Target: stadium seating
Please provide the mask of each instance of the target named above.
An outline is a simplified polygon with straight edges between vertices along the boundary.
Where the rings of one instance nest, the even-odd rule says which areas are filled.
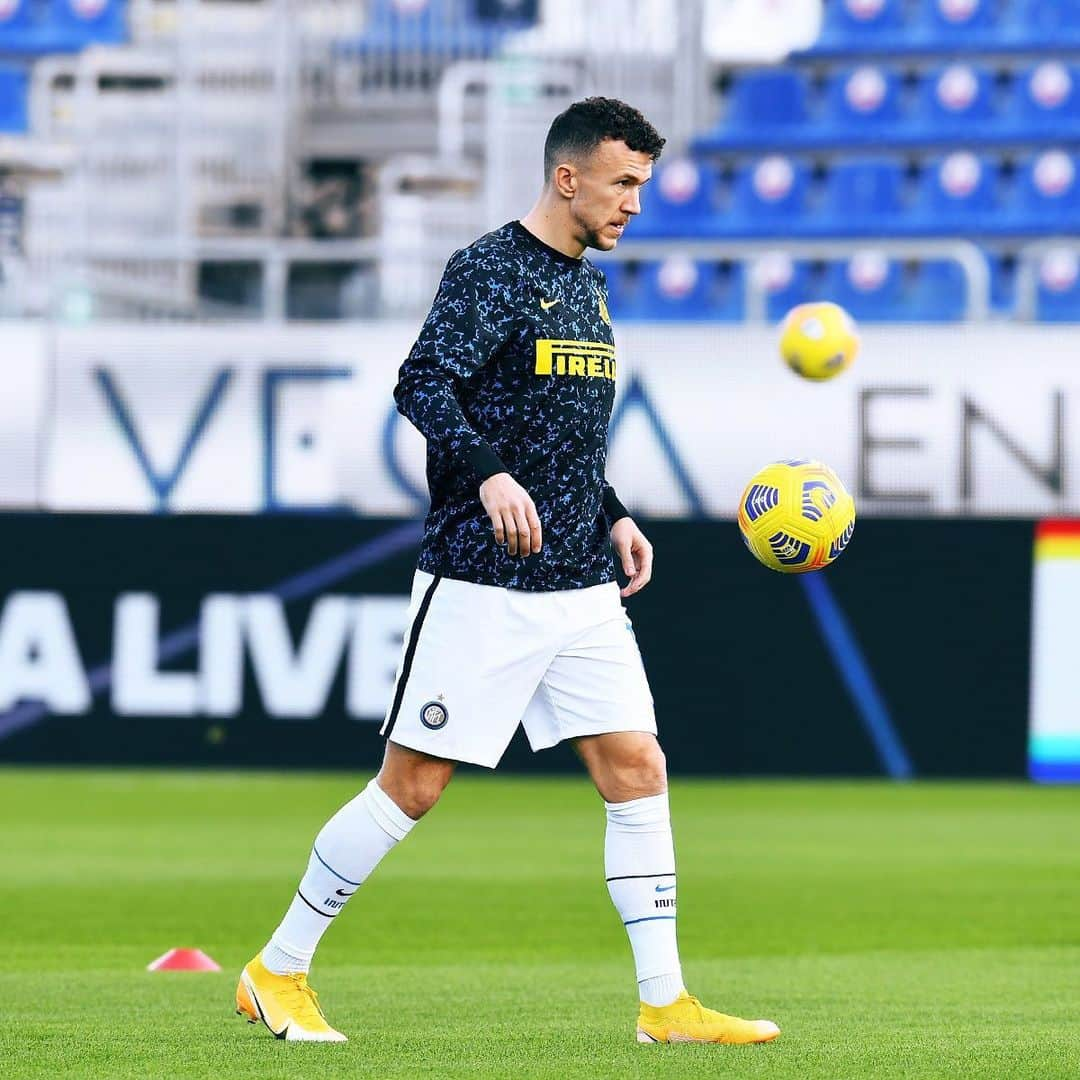
[[[848,160],[831,169],[826,180],[825,204],[818,222],[818,230],[827,234],[841,236],[873,235],[888,231],[900,232],[908,199],[906,193],[908,185],[903,164],[892,157]]]
[[[46,30],[58,44],[54,47],[56,51],[76,50],[95,43],[118,43],[125,39],[126,34],[124,5],[116,0],[51,0]]]
[[[804,164],[776,154],[737,167],[730,190],[723,185],[718,171],[702,164],[696,173],[708,178],[709,195],[686,188],[683,203],[673,205],[660,187],[643,200],[643,215],[632,225],[632,238],[752,238],[849,239],[870,236],[995,238],[1075,233],[1080,214],[1080,157],[1054,148],[1025,156],[1013,167],[1007,159],[960,150],[928,160],[919,169],[898,156],[841,159],[817,179]]]
[[[29,56],[78,51],[92,44],[120,43],[127,39],[126,14],[126,0],[3,0],[0,4],[0,54]]]
[[[1024,72],[1018,80],[1016,123],[1018,128],[1060,137],[1065,126],[1075,131],[1080,129],[1080,70],[1075,66],[1068,66],[1056,60],[1049,60],[1040,63]]]
[[[969,136],[980,129],[993,128],[998,121],[998,112],[995,107],[992,77],[987,70],[964,63],[956,63],[929,73],[922,79],[919,89],[919,104],[915,122],[920,133],[925,135],[929,141],[953,140]]]
[[[897,70],[877,65],[866,64],[853,68],[841,69],[833,73],[829,80],[826,91],[826,110],[820,134],[824,144],[855,144],[863,141],[874,142],[880,140],[883,130],[899,128],[903,120],[900,79]]]
[[[987,252],[986,256],[990,272],[990,308],[996,315],[1008,317],[1014,312],[1016,303],[1017,259],[1012,253],[993,253]]]
[[[904,26],[904,6],[902,0],[827,0],[822,35],[812,51],[816,53],[852,52],[862,49],[873,49],[878,43],[891,41]]]
[[[363,55],[397,55],[402,52],[430,53],[449,60],[462,57],[487,57],[494,54],[508,34],[532,25],[536,20],[536,4],[521,4],[516,8],[509,4],[488,3],[480,9],[471,0],[375,0],[369,6],[368,20],[362,34],[353,40],[340,42],[339,48],[342,52]]]
[[[744,315],[744,269],[738,264],[698,262],[680,256],[633,266],[613,261],[602,265],[608,280],[609,307],[614,318],[627,321],[668,321],[691,322],[740,321]]]
[[[0,51],[13,51],[14,43],[31,33],[37,25],[36,12],[32,6],[31,0],[6,0],[0,6]]]
[[[918,22],[929,39],[942,44],[951,43],[962,47],[970,39],[972,34],[997,28],[1000,10],[995,0],[922,0],[918,14]]]
[[[1046,253],[1037,267],[1036,317],[1041,321],[1050,322],[1080,322],[1080,255],[1074,250],[1064,248]]]
[[[953,260],[927,260],[917,266],[908,283],[904,318],[911,321],[926,322],[954,322],[963,320],[967,305],[967,285],[962,268]]]
[[[764,290],[767,320],[777,322],[795,305],[823,297],[821,291],[820,273],[809,261],[792,259],[786,252],[778,251],[769,253],[755,260],[751,271],[757,284]]]
[[[1054,234],[1075,233],[1080,216],[1080,158],[1060,150],[1050,150],[1033,157],[1023,164],[1014,197],[1006,208],[1005,230],[1013,233]]]
[[[876,237],[972,240],[987,250],[994,311],[1012,311],[1018,254],[1025,243],[1047,236],[1075,234],[1080,215],[1080,0],[826,0],[825,29],[817,46],[783,66],[733,71],[720,125],[693,143],[687,157],[661,160],[626,238],[723,240],[851,240],[872,247]],[[849,306],[856,318],[946,321],[962,317],[967,302],[965,277],[956,263],[927,258],[903,262],[870,251],[851,259],[836,259],[836,248],[823,247],[809,259],[748,253],[743,263],[677,257],[655,262],[649,250],[635,263],[611,262],[608,272],[612,313],[621,318],[694,321],[744,318],[746,274],[758,275],[770,319],[805,300],[830,298]],[[399,55],[428,58],[423,76],[433,88],[448,61],[497,55],[509,35],[538,22],[538,0],[368,0],[359,32],[340,48],[375,62],[357,68],[385,74],[385,86],[399,92],[419,68],[396,65]],[[0,132],[27,131],[27,65],[39,53],[76,51],[92,43],[124,40],[126,0],[0,0]],[[1038,310],[1046,319],[1080,318],[1080,286],[1069,277],[1070,255],[1058,251],[1039,268]]]
[[[875,251],[867,251],[851,259],[833,262],[828,265],[825,280],[825,293],[830,299],[844,307],[857,321],[880,321],[903,316],[903,269],[900,263]]]
[[[994,214],[998,204],[999,166],[991,159],[982,157],[968,151],[958,151],[933,161],[924,171],[920,178],[910,223],[914,231],[929,235],[942,234],[969,234],[995,230],[999,222]]]
[[[797,136],[799,129],[810,122],[808,81],[800,72],[786,69],[745,72],[735,80],[731,88],[728,116],[719,135],[723,145],[756,147]]]
[[[611,260],[597,261],[606,278],[607,294],[607,305],[612,318],[619,319],[627,317],[626,312],[634,307],[637,296],[636,264]]]
[[[867,322],[884,321],[940,322],[958,321],[963,318],[966,305],[966,283],[961,268],[955,262],[938,260],[907,264],[872,250],[858,254],[849,260],[830,263],[826,277],[825,294],[850,312],[855,319]]]
[[[1080,218],[1080,157],[1055,148],[1020,157],[1014,169],[1010,158],[961,150],[931,158],[918,167],[897,155],[842,159],[816,175],[803,162],[781,155],[770,155],[736,167],[730,184],[709,162],[676,161],[660,170],[642,199],[643,214],[632,223],[630,238],[723,239],[791,238],[818,239],[880,236],[937,238],[953,235],[972,239],[1073,233]]]
[[[818,59],[844,55],[924,55],[984,52],[1018,53],[1080,48],[1080,0],[924,0],[910,5],[901,0],[826,0],[825,28],[819,40],[806,54]]]
[[[750,271],[765,294],[766,318],[775,322],[796,304],[826,297],[842,305],[859,321],[949,322],[962,320],[967,306],[967,285],[962,269],[953,261],[935,260],[906,264],[869,249],[849,259],[818,265],[777,252],[758,258]],[[618,262],[604,264],[612,316],[622,321],[735,321],[744,317],[744,269],[736,264],[698,262],[678,257],[636,266]]]
[[[732,87],[728,114],[714,130],[699,137],[693,144],[697,153],[734,152],[767,149],[838,151],[889,145],[895,148],[926,149],[951,147],[959,143],[988,146],[1037,145],[1080,136],[1080,65],[1049,59],[1009,72],[992,70],[984,64],[958,62],[913,74],[893,64],[866,63],[840,67],[828,75],[820,99],[804,76],[784,71],[783,92],[775,101],[768,98],[770,83],[759,73],[738,77]]]
[[[27,73],[22,67],[0,66],[0,133],[17,134],[25,133],[27,129]]]
[[[809,171],[805,165],[782,155],[772,155],[738,169],[734,180],[729,228],[732,235],[774,235],[785,232],[796,232],[805,226],[808,215]]]
[[[720,180],[719,171],[708,162],[695,162],[689,159],[680,159],[658,166],[651,182],[642,192],[642,214],[630,227],[634,237],[663,236],[677,237],[703,235],[723,230],[718,220]]]
[[[1018,42],[1032,44],[1043,42],[1052,48],[1055,41],[1058,47],[1075,47],[1080,37],[1080,0],[1027,0],[1026,4],[1013,0],[1012,7],[1015,12],[1012,35]]]

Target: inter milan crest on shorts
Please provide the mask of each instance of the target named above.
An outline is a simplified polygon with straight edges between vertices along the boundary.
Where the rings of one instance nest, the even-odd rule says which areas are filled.
[[[430,730],[441,730],[446,724],[448,720],[448,710],[440,701],[432,701],[425,704],[421,709],[420,718],[423,725]]]

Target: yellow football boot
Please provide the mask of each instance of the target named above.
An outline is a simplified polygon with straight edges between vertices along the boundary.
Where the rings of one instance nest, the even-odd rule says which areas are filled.
[[[767,1020],[745,1020],[708,1009],[684,990],[672,1004],[660,1008],[641,1002],[637,1028],[637,1042],[642,1043],[710,1043],[740,1045],[771,1041],[781,1033],[777,1025]]]
[[[268,971],[262,962],[261,955],[255,957],[243,970],[236,991],[237,1012],[253,1024],[261,1020],[276,1038],[288,1041],[333,1042],[347,1042],[346,1036],[330,1027],[319,1005],[317,994],[308,984],[306,974],[278,975]]]

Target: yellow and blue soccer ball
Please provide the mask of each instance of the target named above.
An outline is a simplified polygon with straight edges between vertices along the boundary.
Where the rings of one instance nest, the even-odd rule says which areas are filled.
[[[793,371],[808,380],[823,381],[832,378],[849,367],[857,355],[860,343],[854,321],[842,307],[832,302],[813,302],[799,305],[790,310],[781,324],[780,351],[784,360]]]
[[[847,546],[854,532],[855,508],[853,499],[832,469],[818,461],[800,459],[774,462],[761,469],[750,481],[742,495],[738,511],[738,524],[745,544],[756,558],[767,567],[781,573],[801,573],[820,569],[835,561]]]

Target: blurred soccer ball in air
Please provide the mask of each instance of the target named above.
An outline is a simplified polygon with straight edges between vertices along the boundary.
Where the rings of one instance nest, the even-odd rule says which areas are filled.
[[[853,499],[833,470],[818,461],[801,459],[774,462],[761,469],[750,481],[741,497],[738,512],[738,525],[746,546],[763,565],[778,572],[799,573],[821,569],[836,560],[846,547],[854,532],[855,508]]]
[[[804,378],[815,381],[824,381],[832,378],[849,367],[856,357],[860,343],[855,324],[846,311],[837,304],[823,301],[801,304],[789,311],[781,325],[780,350],[782,357],[791,369]]]

